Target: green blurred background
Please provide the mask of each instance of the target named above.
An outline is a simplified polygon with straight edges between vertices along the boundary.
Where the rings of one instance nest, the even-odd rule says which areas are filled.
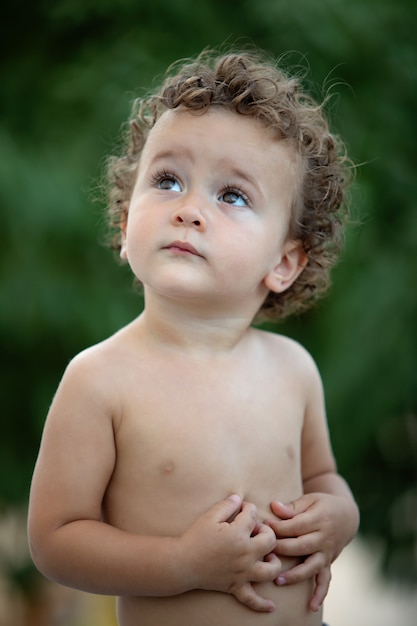
[[[290,50],[285,64],[309,69],[308,82],[318,98],[329,91],[333,94],[329,109],[334,128],[345,138],[351,158],[360,165],[352,192],[353,222],[349,229],[344,257],[334,273],[334,286],[328,296],[314,311],[279,326],[278,330],[299,339],[313,354],[324,378],[332,439],[340,471],[348,479],[362,510],[361,531],[364,538],[375,539],[384,547],[383,570],[388,577],[410,583],[417,582],[417,366],[417,184],[416,180],[417,100],[417,5],[415,0],[151,0],[40,0],[28,3],[17,0],[2,9],[0,129],[0,231],[2,238],[0,274],[1,392],[0,475],[0,515],[4,520],[13,510],[25,512],[31,476],[47,409],[68,360],[81,349],[108,336],[139,313],[142,301],[133,291],[131,277],[103,244],[103,204],[93,200],[105,157],[115,149],[120,128],[128,115],[132,98],[145,92],[172,61],[224,43],[253,43],[278,56]],[[27,559],[6,558],[0,550],[0,568],[29,596],[37,577]]]

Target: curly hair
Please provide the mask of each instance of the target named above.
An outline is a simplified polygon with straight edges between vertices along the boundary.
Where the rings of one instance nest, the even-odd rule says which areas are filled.
[[[195,114],[203,114],[211,106],[222,106],[240,115],[251,116],[267,127],[275,130],[282,139],[289,139],[301,158],[302,168],[298,197],[294,199],[287,238],[299,241],[307,258],[306,266],[297,279],[287,290],[279,294],[270,292],[257,315],[257,321],[282,319],[289,314],[307,309],[326,291],[330,283],[330,270],[339,257],[343,242],[343,226],[347,215],[346,190],[352,168],[341,139],[331,132],[323,111],[324,104],[319,104],[308,94],[302,91],[299,78],[289,76],[261,51],[215,54],[205,51],[195,59],[177,63],[169,68],[161,87],[152,95],[134,100],[129,123],[123,135],[125,152],[120,156],[112,156],[107,159],[106,182],[108,205],[108,219],[112,235],[111,245],[116,251],[121,249],[121,225],[126,218],[128,204],[134,187],[142,151],[150,131],[164,112],[170,109],[184,108]]]

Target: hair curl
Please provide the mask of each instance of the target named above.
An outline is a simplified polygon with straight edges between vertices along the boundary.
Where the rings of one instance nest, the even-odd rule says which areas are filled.
[[[295,282],[283,293],[269,293],[257,316],[258,320],[276,320],[308,308],[326,291],[330,283],[330,270],[338,259],[343,244],[343,227],[347,213],[345,193],[352,169],[342,141],[330,131],[322,107],[311,96],[301,90],[299,78],[291,78],[260,52],[245,52],[214,55],[206,51],[195,59],[175,64],[169,69],[162,85],[155,94],[134,100],[129,124],[124,133],[124,153],[120,156],[112,156],[107,160],[106,179],[109,224],[113,234],[111,244],[114,249],[121,250],[120,228],[126,217],[127,208],[134,186],[142,150],[151,129],[166,110],[182,107],[196,114],[203,114],[210,106],[222,106],[241,115],[251,116],[266,126],[275,130],[281,138],[290,140],[301,158],[303,171],[298,196],[294,201],[288,237],[300,241],[307,258],[307,264]]]

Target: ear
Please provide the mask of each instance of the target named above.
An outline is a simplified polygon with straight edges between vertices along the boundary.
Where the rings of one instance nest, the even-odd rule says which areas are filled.
[[[122,211],[120,221],[120,234],[121,240],[120,257],[123,261],[127,261],[126,235],[128,216],[128,206],[129,206],[128,202],[124,202],[122,207]]]
[[[264,283],[269,290],[279,294],[289,288],[301,273],[306,265],[308,260],[307,256],[302,247],[301,242],[292,240],[285,243],[280,257],[275,265],[265,278]]]

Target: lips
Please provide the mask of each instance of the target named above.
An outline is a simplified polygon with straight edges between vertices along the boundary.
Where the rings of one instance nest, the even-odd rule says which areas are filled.
[[[186,242],[179,241],[175,241],[164,247],[164,249],[170,250],[171,252],[181,254],[189,254],[201,257],[202,256],[190,243]]]

